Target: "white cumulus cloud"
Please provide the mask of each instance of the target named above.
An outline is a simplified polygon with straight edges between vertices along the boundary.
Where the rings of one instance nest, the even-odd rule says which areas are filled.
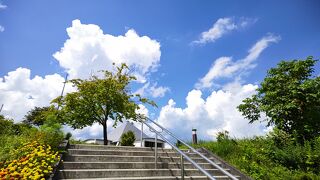
[[[202,32],[200,38],[197,40],[193,41],[193,43],[199,44],[203,44],[211,42],[215,42],[216,40],[220,38],[224,35],[234,30],[245,27],[251,23],[253,23],[257,20],[256,19],[246,18],[241,18],[237,21],[236,22],[235,18],[225,17],[226,18],[221,18],[217,20],[209,30]]]
[[[17,122],[21,121],[26,113],[34,107],[37,106],[41,107],[49,105],[51,100],[55,98],[60,95],[63,86],[64,78],[58,74],[47,75],[44,77],[36,76],[31,79],[31,71],[26,68],[18,68],[14,71],[10,71],[6,76],[0,78],[0,103],[5,105],[4,106],[1,113],[8,117],[13,118]],[[67,84],[64,92],[69,92],[75,90],[71,85]]]
[[[191,140],[191,130],[195,127],[198,131],[198,139],[213,139],[216,137],[216,133],[223,130],[229,131],[231,135],[238,138],[264,134],[267,130],[264,123],[257,122],[253,124],[248,124],[249,121],[243,118],[236,108],[241,103],[243,99],[248,97],[254,94],[257,87],[256,85],[249,84],[243,85],[237,84],[239,85],[225,90],[213,91],[207,98],[203,98],[201,90],[191,90],[186,97],[186,107],[184,108],[177,107],[173,99],[170,99],[167,105],[161,108],[160,114],[157,120],[160,124],[172,131],[180,137],[186,140]]]
[[[64,44],[60,51],[53,54],[54,58],[59,62],[60,66],[67,70],[71,77],[72,78],[85,78],[89,77],[91,73],[101,70],[111,70],[113,61],[115,64],[125,63],[130,66],[133,73],[137,76],[139,81],[144,82],[147,73],[154,71],[157,67],[159,65],[161,53],[160,48],[160,43],[146,36],[139,36],[135,30],[131,29],[126,32],[125,35],[114,36],[109,34],[105,34],[98,25],[90,24],[83,24],[78,20],[74,20],[71,27],[67,28],[67,33],[69,37]]]
[[[134,93],[136,93],[140,94],[142,96],[150,96],[154,98],[163,97],[164,97],[166,93],[170,91],[170,89],[169,87],[159,86],[155,83],[151,85],[150,86],[150,82],[147,82],[140,88]]]
[[[207,74],[199,80],[199,81],[196,85],[197,88],[209,88],[213,86],[213,81],[219,78],[231,77],[235,75],[236,74],[240,74],[243,72],[253,68],[256,66],[255,62],[260,55],[271,43],[275,43],[279,41],[280,40],[280,36],[276,36],[271,34],[269,34],[256,42],[251,48],[248,52],[248,55],[244,58],[236,61],[232,61],[232,57],[221,57],[215,60]]]

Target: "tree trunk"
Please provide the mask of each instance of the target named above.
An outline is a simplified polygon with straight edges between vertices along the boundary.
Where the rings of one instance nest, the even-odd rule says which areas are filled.
[[[102,126],[103,124],[103,133],[104,141],[104,145],[107,145],[108,144],[107,135],[107,120],[104,120]]]

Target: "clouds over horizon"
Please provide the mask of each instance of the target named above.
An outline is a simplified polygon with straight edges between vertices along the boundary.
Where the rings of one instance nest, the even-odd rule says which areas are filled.
[[[4,104],[4,106],[1,113],[8,117],[13,118],[16,122],[20,122],[23,118],[26,113],[30,110],[36,106],[40,107],[50,105],[51,100],[59,96],[61,92],[64,80],[62,76],[58,74],[47,75],[44,77],[36,76],[31,79],[31,70],[24,68],[19,67],[15,70],[10,72],[5,76],[0,78],[0,102]],[[66,84],[65,92],[70,92],[75,90],[70,84]]]
[[[192,42],[192,44],[205,44],[210,42],[213,43],[224,35],[225,35],[235,30],[246,27],[247,26],[256,22],[257,20],[258,19],[248,18],[242,18],[236,19],[234,18],[226,17],[224,18],[219,18],[213,25],[209,30],[202,32],[199,39]]]
[[[234,61],[232,57],[227,57],[223,56],[216,59],[207,73],[207,74],[198,81],[195,86],[199,89],[210,88],[214,85],[213,81],[219,78],[233,78],[236,73],[238,77],[242,75],[242,73],[254,68],[256,65],[255,61],[256,61],[262,52],[272,43],[276,43],[281,39],[280,36],[276,36],[272,34],[267,34],[269,35],[265,36],[259,40],[248,50],[248,54],[245,58]]]
[[[203,98],[201,90],[196,90],[194,89],[189,92],[186,98],[186,107],[182,108],[176,107],[176,102],[171,98],[166,105],[162,107],[159,116],[157,120],[160,124],[174,132],[177,136],[186,140],[191,139],[191,130],[196,127],[199,139],[212,140],[216,138],[216,134],[220,131],[225,130],[229,131],[231,136],[234,136],[238,138],[250,137],[256,135],[264,135],[268,130],[265,123],[256,122],[250,125],[248,120],[244,119],[236,107],[241,104],[242,100],[254,94],[257,87],[257,85],[248,84],[244,85],[238,84],[231,88],[224,90],[213,91],[207,98]]]
[[[198,81],[195,86],[199,89],[192,89],[188,94],[186,98],[186,107],[184,108],[176,107],[176,102],[171,98],[166,105],[162,107],[157,121],[165,127],[173,131],[180,137],[187,139],[191,139],[191,130],[194,128],[198,129],[199,139],[211,140],[215,139],[218,132],[226,130],[230,132],[230,135],[239,138],[250,137],[258,135],[263,135],[270,130],[265,122],[255,122],[249,125],[249,121],[244,118],[236,107],[241,104],[243,99],[250,97],[256,93],[257,85],[250,84],[243,84],[241,75],[256,67],[255,62],[263,51],[272,43],[276,43],[280,40],[280,36],[269,34],[256,42],[248,51],[248,55],[244,58],[236,61],[232,61],[232,57],[221,57],[215,60],[215,61],[205,76]],[[210,88],[214,85],[214,81],[221,78],[230,78],[231,82],[223,84],[220,89],[212,91],[206,98],[202,97],[202,90]]]

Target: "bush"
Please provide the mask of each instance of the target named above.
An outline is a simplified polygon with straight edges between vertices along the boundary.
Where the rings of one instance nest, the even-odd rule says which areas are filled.
[[[120,144],[123,146],[134,146],[134,143],[136,139],[134,133],[132,131],[128,131],[128,132],[122,134],[121,137]]]
[[[62,128],[61,124],[57,122],[55,116],[53,115],[51,115],[47,117],[47,119],[41,127],[40,125],[40,136],[39,141],[43,144],[47,144],[55,148],[57,148],[64,138],[64,135],[61,129]]]
[[[65,139],[68,140],[72,137],[72,133],[68,132],[65,136]]]

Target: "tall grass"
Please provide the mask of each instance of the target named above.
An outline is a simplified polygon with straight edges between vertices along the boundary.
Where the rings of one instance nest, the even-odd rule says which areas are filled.
[[[192,145],[195,147],[204,147],[222,158],[239,169],[241,171],[254,179],[310,179],[320,179],[320,137],[312,141],[307,141],[303,146],[290,139],[282,139],[281,147],[276,140],[275,142],[274,136],[258,137],[243,139],[232,139],[227,135],[215,141],[201,141],[196,145]]]

